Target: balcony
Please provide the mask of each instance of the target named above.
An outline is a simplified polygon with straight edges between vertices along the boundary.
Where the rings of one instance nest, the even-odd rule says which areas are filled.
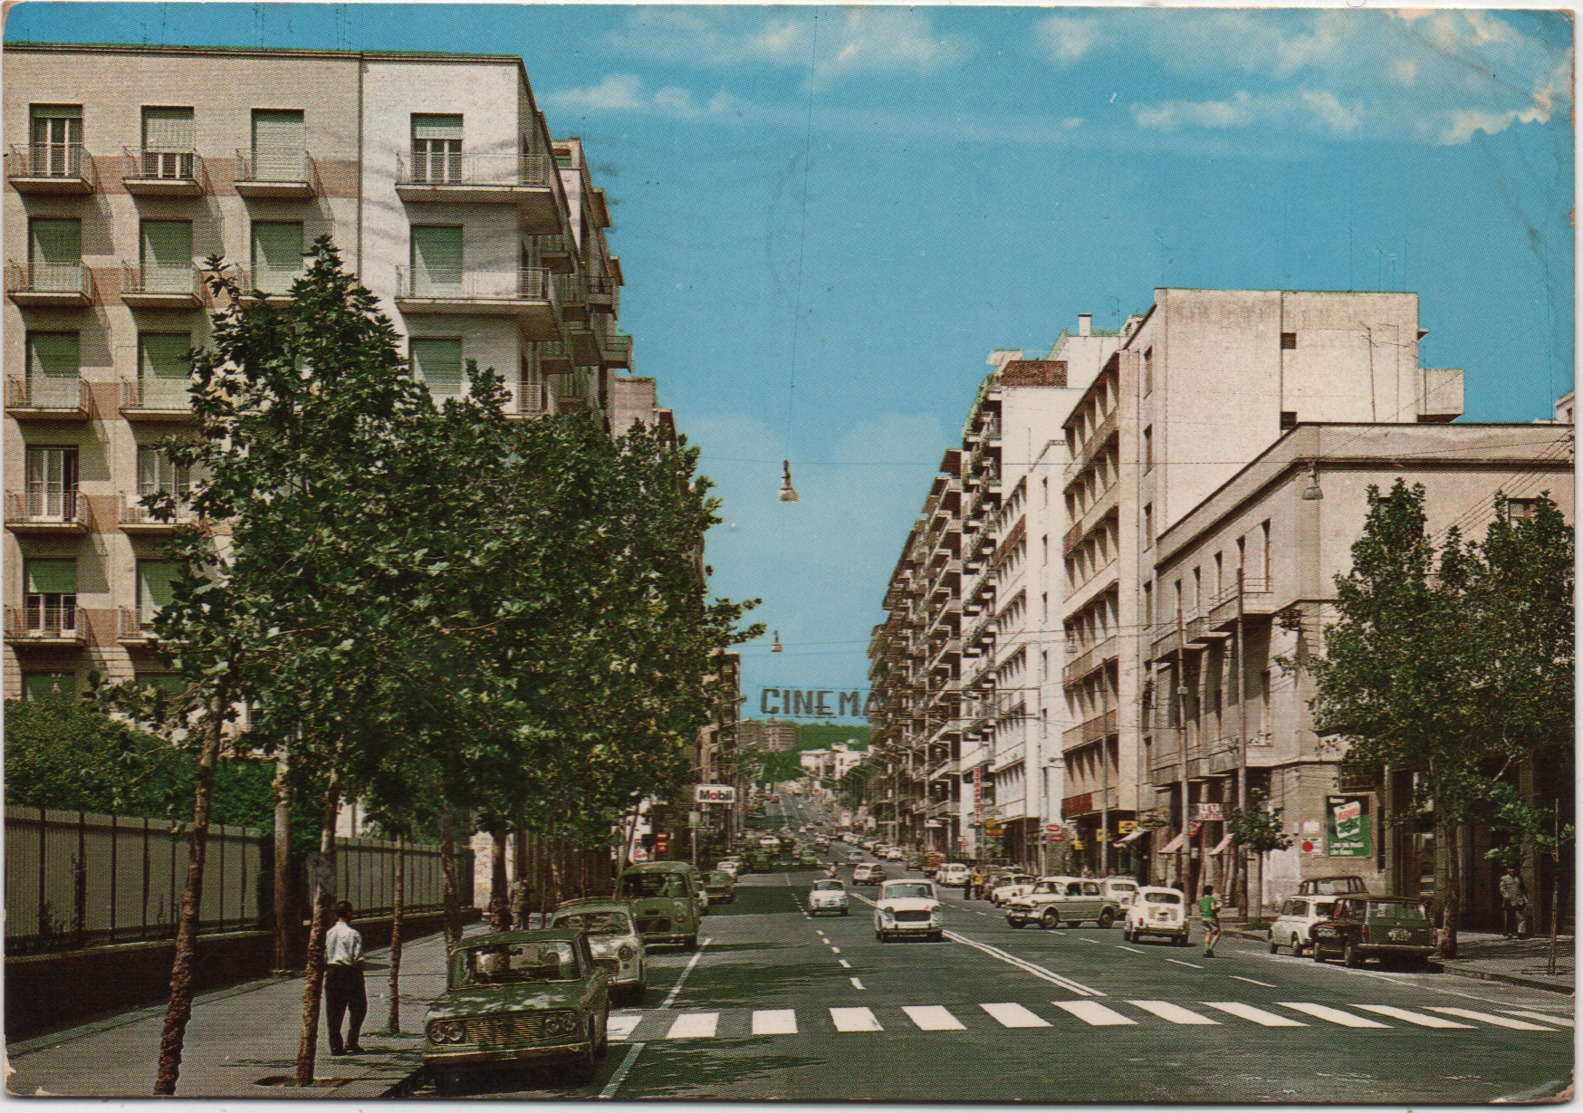
[[[93,192],[97,186],[96,169],[91,155],[78,143],[37,143],[11,145],[7,168],[7,179],[18,193],[34,195],[81,196]]]
[[[633,366],[632,351],[633,346],[632,337],[626,334],[612,333],[606,337],[602,362],[607,369],[618,369],[630,372]]]
[[[575,272],[577,257],[575,247],[570,237],[560,234],[554,234],[537,237],[537,244],[539,263],[546,269],[557,274],[570,274]]]
[[[925,814],[931,818],[938,818],[950,816],[958,816],[962,813],[960,803],[949,799],[944,800],[930,801],[925,808]]]
[[[1065,797],[1062,801],[1062,815],[1068,819],[1091,814],[1098,814],[1105,808],[1113,809],[1117,807],[1118,794],[1116,788],[1108,787],[1104,789]]]
[[[1063,555],[1069,555],[1080,546],[1082,540],[1108,518],[1118,512],[1120,483],[1114,482],[1087,507],[1081,511],[1063,537]]]
[[[154,630],[154,613],[142,613],[139,609],[129,607],[120,607],[118,618],[118,641],[130,647],[150,647],[158,640]]]
[[[526,340],[552,340],[561,338],[557,310],[551,289],[550,273],[538,268],[486,271],[397,268],[396,304],[403,314],[453,314],[509,316],[517,318]]]
[[[87,615],[73,604],[41,604],[35,603],[20,607],[10,606],[5,608],[6,641],[13,646],[66,647],[81,647],[90,640],[91,628]]]
[[[120,384],[120,413],[129,420],[160,423],[183,422],[192,418],[188,379],[151,377],[146,379],[123,379]]]
[[[11,377],[6,380],[5,406],[7,413],[14,417],[38,420],[78,421],[86,420],[89,416],[85,403],[86,392],[83,380],[76,376],[38,376],[31,378]]]
[[[1277,610],[1269,581],[1244,576],[1241,611],[1244,616],[1270,616]],[[1218,593],[1212,601],[1208,617],[1209,624],[1215,629],[1226,630],[1234,628],[1238,615],[1237,588],[1235,583]]]
[[[552,157],[541,155],[435,153],[431,154],[398,154],[395,189],[402,201],[421,203],[472,203],[515,204],[521,212],[523,234],[538,235],[563,233],[564,229]]]
[[[584,284],[580,277],[574,274],[551,274],[551,285],[555,301],[564,322],[587,323],[590,319],[590,309]]]
[[[202,281],[198,270],[191,265],[175,266],[133,265],[124,263],[122,267],[121,296],[123,303],[132,308],[159,309],[194,309],[202,306]]]
[[[94,301],[96,290],[91,271],[79,261],[70,263],[24,262],[11,261],[7,267],[7,294],[15,304],[23,306],[52,307],[86,307]]]
[[[564,340],[539,341],[537,348],[541,372],[547,375],[570,374],[574,366],[570,345]]]
[[[132,535],[158,535],[168,533],[178,525],[196,521],[196,516],[187,502],[177,502],[175,509],[175,517],[167,522],[156,517],[142,502],[142,497],[123,494],[121,498],[119,521],[122,532]]]
[[[234,187],[241,197],[252,199],[307,200],[321,193],[315,161],[306,151],[266,152],[259,158],[249,151],[237,150]]]
[[[191,149],[168,149],[123,148],[122,182],[128,193],[139,196],[162,197],[198,197],[209,191],[204,159]]]
[[[1116,708],[1111,708],[1063,731],[1063,748],[1068,750],[1101,741],[1108,736],[1117,732],[1119,728],[1119,714]]]
[[[1102,639],[1064,666],[1063,673],[1063,684],[1070,685],[1076,683],[1096,669],[1101,667],[1109,660],[1117,658],[1119,654],[1119,635],[1112,634]]]
[[[301,263],[286,266],[263,266],[237,267],[235,280],[243,302],[256,302],[263,296],[279,300],[290,299],[292,287],[305,273]]]
[[[5,498],[5,526],[14,533],[40,535],[79,535],[88,532],[88,501],[76,490],[55,491],[39,490],[28,490],[24,492],[7,492]]]
[[[596,276],[586,279],[586,285],[590,304],[596,309],[610,313],[616,313],[619,285],[613,278]]]
[[[1117,411],[1113,408],[1078,448],[1072,460],[1064,469],[1063,482],[1068,484],[1087,468],[1113,437],[1117,436],[1118,426]]]

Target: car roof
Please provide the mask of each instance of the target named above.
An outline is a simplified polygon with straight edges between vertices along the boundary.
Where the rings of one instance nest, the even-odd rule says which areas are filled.
[[[519,943],[563,941],[572,942],[584,934],[581,930],[562,928],[547,928],[516,931],[498,932],[464,938],[457,949],[471,949],[489,946],[499,946]]]
[[[1140,886],[1137,892],[1141,895],[1150,895],[1167,893],[1178,896],[1184,895],[1179,891],[1167,886]]]
[[[627,866],[627,872],[694,872],[697,868],[690,863],[669,861],[655,862],[635,863]]]
[[[565,912],[606,911],[616,911],[631,912],[631,907],[629,901],[607,898],[596,898],[580,898],[561,903],[555,910],[556,915]]]

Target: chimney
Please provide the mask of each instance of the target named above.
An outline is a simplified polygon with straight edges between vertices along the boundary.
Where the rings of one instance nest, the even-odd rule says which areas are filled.
[[[1078,314],[1078,335],[1081,337],[1087,337],[1092,335],[1092,314],[1088,313]]]

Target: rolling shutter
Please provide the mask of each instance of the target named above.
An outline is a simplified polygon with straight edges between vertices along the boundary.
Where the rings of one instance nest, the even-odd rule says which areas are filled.
[[[462,391],[462,344],[460,339],[448,338],[414,338],[409,341],[409,349],[414,370],[437,398],[461,396]]]
[[[144,151],[191,151],[196,145],[194,110],[190,107],[143,107],[142,112],[142,138]]]
[[[306,148],[304,114],[302,110],[270,110],[256,109],[252,114],[253,176],[258,181],[298,181],[304,178],[304,153]]]
[[[58,594],[75,595],[77,590],[76,561],[71,559],[41,559],[27,561],[25,571],[26,589],[29,594]]]
[[[81,221],[74,219],[56,219],[34,218],[30,221],[30,261],[36,264],[79,266],[81,262]]]
[[[151,620],[158,611],[170,603],[173,597],[173,584],[177,576],[177,567],[173,561],[138,561],[137,570],[138,612],[141,620],[146,623]]]
[[[414,226],[411,230],[412,238],[411,245],[414,295],[419,296],[461,292],[463,265],[463,228],[454,226]]]

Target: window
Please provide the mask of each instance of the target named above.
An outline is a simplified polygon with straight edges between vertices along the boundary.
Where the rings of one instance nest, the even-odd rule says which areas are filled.
[[[1271,523],[1268,519],[1260,524],[1261,546],[1261,572],[1266,582],[1266,590],[1271,590]]]
[[[139,560],[137,564],[137,613],[140,626],[147,629],[159,611],[173,599],[173,585],[178,573],[177,565],[173,562],[157,560]]]
[[[191,221],[146,220],[141,223],[140,246],[141,274],[144,292],[164,292],[187,293],[195,288]]]
[[[1143,394],[1147,396],[1152,393],[1153,385],[1153,373],[1152,346],[1144,349],[1142,356]]]
[[[29,223],[29,288],[36,291],[81,292],[83,285],[80,219],[30,218]]]
[[[190,180],[195,178],[195,150],[196,142],[194,112],[192,107],[165,107],[147,106],[142,109],[142,163],[140,173],[143,178],[170,180]]]
[[[1145,624],[1154,624],[1154,603],[1152,583],[1144,583],[1143,588],[1143,598],[1144,620]]]
[[[1143,540],[1145,550],[1153,546],[1154,534],[1152,516],[1152,504],[1146,504],[1142,509],[1143,531]]]
[[[462,180],[461,162],[463,117],[459,115],[414,114],[411,118],[412,130],[412,180],[416,182],[458,182]]]
[[[192,492],[192,472],[187,466],[175,464],[168,455],[152,445],[139,445],[138,450],[138,494],[140,499],[162,492],[171,494],[179,505],[184,505],[190,500]]]
[[[28,446],[25,457],[25,484],[26,518],[33,521],[75,521],[77,517],[78,489],[78,449],[66,446]]]
[[[27,358],[28,398],[31,405],[42,407],[75,408],[80,404],[80,349],[78,333],[30,333],[26,337]]]
[[[80,105],[31,105],[30,110],[30,172],[34,177],[76,177],[82,174],[82,110]]]
[[[462,393],[462,342],[460,338],[412,338],[409,342],[409,351],[414,372],[428,387],[435,398],[460,397]]]
[[[1295,428],[1298,421],[1298,415],[1296,411],[1282,411],[1280,415],[1280,428],[1284,430]]]
[[[462,293],[463,257],[463,230],[461,226],[413,226],[411,230],[411,244],[412,296],[454,295]]]
[[[1041,536],[1042,552],[1042,563],[1047,565],[1049,556],[1049,540],[1048,535]]]
[[[253,270],[252,280],[253,287],[264,293],[275,294],[288,293],[293,282],[300,276],[303,267],[304,227],[301,222],[269,222],[255,221],[252,226],[251,258]]]
[[[1280,346],[1282,350],[1295,350],[1297,347],[1297,336],[1295,332],[1282,332],[1280,335]]]
[[[1536,500],[1532,498],[1509,498],[1506,503],[1507,517],[1512,520],[1533,518],[1535,514]]]
[[[186,333],[138,333],[140,403],[142,408],[154,410],[182,410],[188,407],[191,366],[189,355],[191,336]]]
[[[1154,461],[1152,427],[1144,428],[1143,435],[1143,468],[1145,472],[1152,469]]]
[[[72,559],[32,559],[24,562],[24,620],[29,633],[47,635],[75,634],[77,626],[76,604],[77,596],[76,562]]]
[[[251,177],[257,181],[306,181],[304,114],[302,110],[254,109],[252,113],[252,158]]]
[[[56,694],[72,695],[75,691],[75,674],[63,672],[37,672],[22,674],[22,699],[29,701],[40,700]]]
[[[1223,554],[1218,552],[1214,555],[1214,572],[1213,589],[1216,600],[1224,589]]]
[[[1193,591],[1192,599],[1194,615],[1202,612],[1202,577],[1200,567],[1195,567],[1192,571]]]

